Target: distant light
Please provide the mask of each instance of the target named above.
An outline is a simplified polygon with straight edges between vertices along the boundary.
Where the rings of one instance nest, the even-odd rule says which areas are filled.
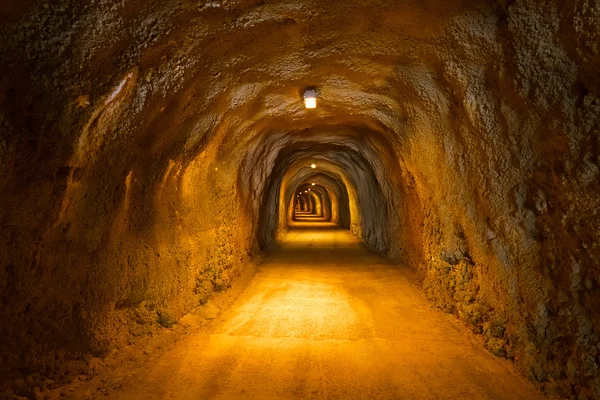
[[[311,168],[315,169],[316,168],[316,164],[312,163],[314,164],[311,164]]]
[[[313,186],[315,186],[315,183],[310,184]]]
[[[317,105],[317,93],[315,89],[306,89],[304,93],[304,99],[305,107],[308,109],[315,109]]]

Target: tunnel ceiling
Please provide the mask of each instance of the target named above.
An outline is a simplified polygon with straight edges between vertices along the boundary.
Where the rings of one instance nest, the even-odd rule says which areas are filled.
[[[590,394],[599,386],[600,309],[599,190],[600,49],[599,8],[595,1],[490,0],[362,1],[96,1],[29,1],[0,3],[0,244],[0,294],[3,301],[0,332],[1,372],[16,371],[53,375],[56,381],[89,369],[87,356],[105,354],[154,330],[174,325],[181,316],[200,307],[252,269],[260,252],[271,247],[285,226],[290,202],[297,187],[321,173],[322,184],[347,205],[347,226],[371,248],[414,271],[433,305],[462,319],[495,355],[510,358],[541,389]],[[318,107],[312,111],[303,107],[303,91],[311,86],[318,89]],[[68,369],[58,359],[73,360]]]

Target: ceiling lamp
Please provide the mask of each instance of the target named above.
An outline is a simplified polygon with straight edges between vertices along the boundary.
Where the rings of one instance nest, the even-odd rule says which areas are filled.
[[[313,186],[315,186],[315,183],[310,184]]]
[[[304,93],[304,99],[305,107],[308,109],[315,109],[317,105],[317,91],[314,89],[306,89]]]
[[[316,164],[312,163],[311,166],[312,169],[315,169],[316,168]]]

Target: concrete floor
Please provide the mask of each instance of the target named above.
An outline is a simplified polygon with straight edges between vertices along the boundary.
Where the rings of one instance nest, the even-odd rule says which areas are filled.
[[[386,264],[381,258],[366,251],[352,235],[328,225],[326,229],[294,229],[285,237],[281,250],[266,262],[234,304],[214,321],[207,332],[197,333],[176,344],[174,348],[123,381],[120,390],[105,394],[112,399],[415,399],[540,399],[540,395],[475,342],[465,328],[430,308],[421,291],[414,285],[410,271]]]

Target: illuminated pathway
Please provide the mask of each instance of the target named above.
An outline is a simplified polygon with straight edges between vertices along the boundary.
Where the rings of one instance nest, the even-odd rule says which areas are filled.
[[[211,325],[207,332],[195,334],[179,343],[169,352],[159,357],[145,369],[124,380],[119,391],[107,393],[110,399],[309,399],[538,399],[539,395],[472,340],[463,327],[430,308],[423,295],[412,282],[412,273],[397,267],[389,266],[381,259],[363,249],[355,238],[344,230],[294,230],[287,235],[280,251],[264,264],[236,302]]]

